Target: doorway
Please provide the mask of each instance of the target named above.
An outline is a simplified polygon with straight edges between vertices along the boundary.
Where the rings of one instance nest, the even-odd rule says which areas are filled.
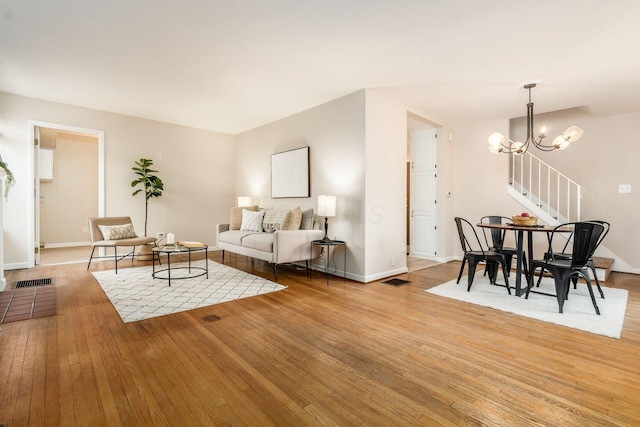
[[[33,233],[30,237],[35,249],[29,253],[28,268],[41,264],[41,253],[46,250],[71,254],[68,262],[78,261],[78,250],[72,248],[84,245],[89,241],[87,218],[91,216],[105,216],[104,149],[104,131],[38,121],[29,121],[29,132],[33,134],[34,148],[33,153],[34,201],[30,208],[29,214],[33,225]],[[65,258],[55,257],[55,262],[48,256],[45,260],[50,263],[64,263]]]

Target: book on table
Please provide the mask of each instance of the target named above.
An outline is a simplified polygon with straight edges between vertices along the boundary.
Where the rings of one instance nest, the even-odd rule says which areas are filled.
[[[180,246],[182,246],[188,248],[203,248],[205,247],[204,243],[195,241],[180,241],[176,243]]]

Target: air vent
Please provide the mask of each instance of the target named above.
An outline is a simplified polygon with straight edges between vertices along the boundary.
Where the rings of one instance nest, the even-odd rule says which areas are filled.
[[[395,279],[391,279],[381,282],[383,283],[395,286],[401,286],[410,283],[410,281],[401,279],[393,278]]]
[[[22,288],[28,288],[32,287],[52,285],[53,283],[53,279],[51,278],[41,278],[43,279],[39,279],[25,280],[16,282],[15,289]]]

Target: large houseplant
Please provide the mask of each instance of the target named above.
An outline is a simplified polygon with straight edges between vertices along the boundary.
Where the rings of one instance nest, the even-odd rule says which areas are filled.
[[[5,188],[4,195],[5,199],[8,198],[9,191],[11,187],[15,186],[15,179],[11,171],[8,167],[8,164],[3,160],[0,155],[0,174],[5,173]]]
[[[147,235],[148,203],[150,198],[162,196],[164,185],[162,180],[154,174],[158,172],[157,170],[152,170],[153,160],[142,158],[135,162],[135,166],[131,168],[138,177],[138,178],[131,182],[131,187],[143,186],[134,191],[132,195],[135,196],[139,193],[143,192],[145,196],[145,211],[144,234],[145,238]]]

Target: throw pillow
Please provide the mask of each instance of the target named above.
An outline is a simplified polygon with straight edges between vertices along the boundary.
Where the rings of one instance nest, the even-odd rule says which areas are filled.
[[[281,226],[280,230],[299,230],[302,218],[302,212],[300,207],[297,207],[286,214]]]
[[[231,208],[230,223],[229,230],[240,230],[242,222],[242,213],[243,209],[251,211],[257,211],[259,206],[255,205],[254,206],[244,207],[235,207]]]
[[[289,209],[275,208],[277,209],[268,209],[265,214],[263,221],[263,229],[268,232],[273,232],[280,229],[286,215]]]
[[[102,225],[98,225],[98,227],[103,236],[104,240],[117,240],[131,238],[136,238],[137,236],[134,229],[132,224],[130,222],[129,224],[115,225],[110,226]]]
[[[302,211],[302,217],[300,227],[301,230],[311,230],[313,229],[314,221],[314,212],[313,208],[311,208],[304,211]]]
[[[242,221],[240,229],[242,231],[251,231],[262,232],[262,224],[265,211],[250,211],[246,209],[242,209]]]

